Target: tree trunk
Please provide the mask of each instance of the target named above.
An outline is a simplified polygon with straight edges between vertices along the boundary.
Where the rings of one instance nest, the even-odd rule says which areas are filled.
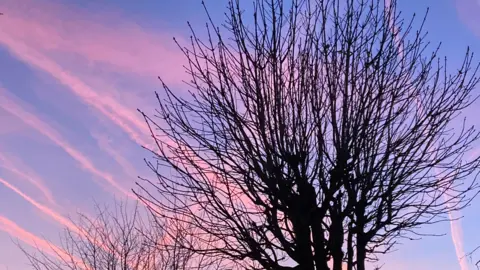
[[[330,242],[331,252],[333,260],[333,270],[342,270],[343,258],[344,254],[342,249],[343,247],[344,236],[343,219],[341,215],[341,197],[337,197],[335,203],[332,207],[331,212],[331,220],[332,222],[331,227]]]
[[[352,226],[350,222],[348,227],[347,246],[347,270],[353,270],[353,257],[354,253],[353,248],[353,237]]]
[[[357,244],[357,266],[357,270],[365,270],[366,251],[365,245],[364,241],[360,241],[360,239]]]

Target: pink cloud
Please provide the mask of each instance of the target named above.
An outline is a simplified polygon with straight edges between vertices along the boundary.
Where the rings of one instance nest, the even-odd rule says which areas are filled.
[[[0,215],[0,230],[4,231],[12,236],[17,238],[21,241],[35,248],[38,248],[46,252],[50,255],[54,257],[63,258],[68,260],[70,257],[64,250],[53,244],[29,232],[22,228],[12,221],[5,217]],[[80,261],[76,258],[72,258],[77,261]]]
[[[135,23],[127,19],[125,14],[110,12],[93,13],[89,11],[50,2],[30,0],[19,1],[11,0],[5,0],[2,7],[4,14],[0,28],[2,34],[30,46],[34,45],[39,51],[47,53],[71,53],[81,56],[91,64],[103,64],[117,72],[154,77],[160,74],[171,80],[178,82],[184,77],[184,70],[178,63],[182,62],[183,58],[172,39],[173,35],[167,34],[164,30],[153,33],[145,30]]]
[[[25,125],[19,121],[12,120],[9,116],[9,115],[3,112],[0,112],[0,123],[2,123],[2,127],[0,130],[0,135],[14,134],[18,134],[18,132],[23,132],[21,131],[25,130]]]
[[[90,238],[90,234],[74,224],[71,221],[52,209],[38,202],[29,196],[24,193],[12,184],[1,178],[0,179],[0,183],[14,192],[32,205],[38,209],[43,213],[47,215],[64,227],[77,234],[85,237],[92,243],[105,250],[111,250],[98,240]],[[6,231],[23,240],[25,240],[22,233],[17,233],[20,231],[16,230],[12,233],[11,231]],[[48,251],[53,251],[57,254],[59,250],[56,246],[51,246]],[[37,239],[38,237],[30,235],[29,239]],[[41,244],[46,241],[42,240],[43,242],[40,242]],[[0,225],[1,223],[1,215],[0,217]],[[43,245],[41,248],[45,248]]]
[[[63,216],[52,209],[38,202],[29,196],[24,193],[16,187],[5,180],[1,178],[0,179],[0,183],[6,187],[13,191],[18,195],[45,214],[51,217],[52,218],[61,225],[65,226],[73,231],[77,231],[75,225],[71,223],[71,221],[64,217]]]
[[[135,198],[131,192],[122,187],[115,181],[111,175],[95,167],[93,163],[85,156],[71,145],[57,132],[46,123],[33,114],[25,110],[17,104],[20,101],[14,101],[13,98],[8,97],[6,90],[0,88],[0,92],[2,96],[0,100],[0,106],[4,109],[20,119],[25,123],[35,129],[60,147],[76,161],[80,164],[82,168],[97,177],[104,180],[118,191],[127,196]]]
[[[179,84],[186,76],[181,64],[184,60],[184,56],[172,41],[171,36],[160,31],[154,34],[143,29],[120,14],[109,13],[107,14],[99,13],[95,15],[78,8],[67,7],[63,5],[29,0],[20,2],[9,0],[6,4],[0,27],[0,42],[17,58],[34,67],[45,72],[55,78],[86,104],[90,105],[127,133],[131,139],[139,144],[148,146],[149,132],[143,120],[136,111],[137,107],[146,108],[151,100],[141,96],[141,90],[118,91],[112,87],[112,81],[105,81],[104,77],[99,80],[98,74],[90,74],[99,66],[115,73],[121,72],[127,76],[138,75],[154,78],[159,74],[168,82]],[[74,61],[73,66],[64,63],[67,55],[84,61]],[[78,70],[74,76],[71,69],[89,71],[89,75],[80,77]],[[87,82],[98,82],[96,88]],[[86,61],[88,65],[81,65]]]
[[[0,230],[5,232],[25,243],[55,258],[55,257],[65,262],[73,263],[82,270],[93,270],[92,268],[84,264],[82,260],[72,254],[70,254],[60,247],[27,231],[9,219],[0,215]]]
[[[0,151],[0,166],[10,171],[21,178],[25,180],[34,186],[40,191],[50,204],[56,205],[56,203],[51,192],[45,185],[43,180],[37,175],[32,172],[28,171],[27,166],[20,161],[16,159],[12,162],[13,157],[8,157]]]
[[[480,1],[474,0],[455,0],[458,15],[461,21],[465,24],[480,38],[480,26],[478,22],[480,11]]]
[[[99,133],[95,132],[91,132],[92,137],[96,139],[98,146],[106,153],[115,160],[117,164],[118,164],[122,167],[123,171],[131,177],[132,176],[136,176],[136,169],[120,152],[119,154],[118,148],[116,149],[113,148],[110,141],[106,135],[104,134]]]
[[[78,78],[65,71],[58,64],[21,43],[19,43],[0,34],[0,42],[7,44],[11,51],[24,61],[50,74],[60,82],[66,86],[85,103],[95,108],[123,130],[136,142],[143,145],[147,142],[138,131],[132,128],[132,124],[138,129],[145,131],[145,125],[136,115],[134,110],[127,108],[123,105],[117,102],[111,97],[102,94],[91,88]]]

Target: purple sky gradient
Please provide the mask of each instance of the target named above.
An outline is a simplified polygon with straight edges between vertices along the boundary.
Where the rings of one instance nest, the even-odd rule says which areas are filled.
[[[149,156],[138,144],[149,144],[148,132],[136,108],[151,112],[155,109],[154,92],[162,87],[156,77],[160,74],[174,91],[186,91],[181,79],[187,78],[182,67],[184,58],[172,40],[173,35],[184,45],[189,36],[187,19],[201,34],[206,20],[199,0],[129,1],[125,0],[83,1],[53,0],[1,0],[0,6],[0,51],[0,269],[28,269],[25,258],[15,245],[17,240],[26,245],[45,246],[44,238],[56,243],[61,227],[70,226],[67,216],[79,211],[93,213],[93,199],[100,203],[110,203],[114,197],[132,196],[130,191],[137,175],[148,176],[149,172],[141,159]],[[403,241],[397,252],[381,257],[386,269],[460,270],[475,269],[468,259],[460,260],[456,257],[480,244],[480,214],[480,202],[477,198],[469,209],[455,215],[465,215],[461,222],[445,223],[425,228],[424,232],[445,233],[444,237],[426,238],[421,241]],[[441,54],[448,56],[452,65],[458,65],[468,45],[480,55],[480,0],[400,0],[400,8],[406,18],[414,13],[422,14],[430,6],[430,15],[426,25],[431,43],[443,42]],[[206,1],[215,19],[221,19],[225,5],[215,0]],[[473,124],[480,120],[477,115],[480,103],[467,111]]]

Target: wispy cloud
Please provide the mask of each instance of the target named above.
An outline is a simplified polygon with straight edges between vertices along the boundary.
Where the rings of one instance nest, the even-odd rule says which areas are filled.
[[[97,132],[91,132],[91,136],[95,139],[100,149],[107,154],[119,165],[120,165],[125,174],[129,176],[130,178],[138,176],[136,172],[137,170],[125,157],[122,153],[120,153],[118,147],[113,147],[112,144],[107,135]]]
[[[454,245],[458,262],[461,270],[469,270],[468,264],[464,257],[465,256],[463,238],[463,233],[461,225],[458,220],[454,218],[455,213],[451,211],[448,211],[451,234],[452,241]],[[395,39],[397,49],[401,59],[404,57],[403,46],[399,37],[396,35]],[[399,33],[394,19],[396,17],[391,17],[389,22],[391,29],[392,33],[397,35],[402,33]],[[385,8],[388,12],[392,7],[392,0],[385,0]],[[416,105],[418,109],[423,110],[421,103],[417,101]],[[443,196],[447,204],[449,199],[448,196]],[[398,14],[392,14],[392,16],[396,16]],[[396,13],[396,7],[393,7]]]
[[[19,106],[20,101],[16,100],[9,96],[8,92],[4,89],[0,89],[0,107],[1,107],[27,124],[42,134],[64,150],[67,153],[85,170],[95,176],[103,180],[123,194],[128,196],[133,197],[132,193],[121,186],[113,179],[113,176],[95,167],[93,163],[88,158],[75,148],[68,143],[63,137],[46,123],[36,116]]]
[[[30,171],[29,171],[27,166],[17,159],[11,157],[7,157],[4,153],[0,152],[0,166],[9,171],[13,173],[19,177],[25,180],[37,188],[43,195],[48,202],[53,205],[57,205],[56,204],[55,200],[50,190],[46,187],[45,183],[41,178],[41,177]],[[13,158],[16,161],[12,161]]]
[[[42,250],[50,255],[54,257],[68,258],[69,256],[64,250],[44,239],[39,237],[17,225],[16,223],[5,217],[0,215],[0,230],[1,230],[7,233],[25,243],[35,248]]]
[[[480,6],[480,1],[476,0],[454,0],[457,8],[457,13],[460,19],[464,24],[480,38],[480,26],[479,22]]]
[[[90,242],[96,244],[100,248],[110,251],[111,249],[97,239],[93,239],[91,235],[87,232],[83,230],[84,228],[79,227],[66,218],[62,215],[54,210],[38,202],[34,199],[26,194],[10,183],[0,177],[0,183],[14,192],[32,205],[43,213],[47,215],[55,221],[72,232],[82,236],[89,240]],[[6,231],[12,235],[29,244],[31,244],[31,239],[38,239],[38,237],[34,236],[30,233],[26,234],[25,231],[21,231],[18,226],[14,225],[11,221],[7,220],[6,223],[8,225]],[[62,256],[67,256],[63,258],[68,258],[74,254],[68,254],[54,245],[50,245],[48,250],[44,250],[48,252],[53,251],[53,255]],[[45,243],[49,243],[44,240],[40,241],[42,250],[46,248]],[[13,230],[8,230],[8,228],[17,228]],[[28,235],[30,239],[26,239],[25,235]],[[0,225],[2,220],[0,215]],[[78,265],[82,265],[81,263]]]
[[[480,5],[480,1],[476,0],[455,0],[458,15],[461,21],[476,35],[480,38],[480,27],[479,23]],[[449,217],[451,220],[450,224],[451,230],[452,240],[454,243],[456,254],[459,260],[462,270],[467,270],[469,269],[466,257],[465,256],[463,237],[463,229],[462,231],[460,220],[455,220],[459,218],[453,213],[449,213]],[[479,150],[475,150],[469,157],[472,158],[477,156]]]
[[[28,202],[33,206],[51,218],[58,223],[58,224],[79,235],[83,235],[88,238],[92,243],[96,243],[95,239],[90,239],[88,233],[83,232],[82,229],[70,221],[70,220],[54,210],[38,202],[34,199],[24,193],[12,184],[1,178],[0,179],[0,183],[14,192]],[[107,249],[106,247],[99,245],[99,247]]]
[[[4,14],[0,28],[1,34],[28,45],[33,45],[40,51],[53,55],[57,53],[72,53],[82,57],[91,64],[103,64],[107,68],[117,72],[142,76],[155,77],[160,74],[165,75],[171,81],[179,82],[184,76],[182,65],[175,65],[171,63],[180,63],[184,60],[172,40],[172,33],[166,33],[164,28],[153,32],[144,29],[136,23],[125,18],[125,14],[113,11],[92,13],[91,11],[78,8],[74,8],[52,2],[43,1],[25,0],[20,2],[15,0],[5,0],[2,7]]]
[[[469,266],[467,260],[468,259],[464,256],[466,255],[464,248],[463,235],[463,231],[462,229],[460,220],[454,215],[456,214],[451,211],[448,213],[450,221],[450,226],[452,242],[454,243],[454,246],[457,258],[459,262],[461,270],[468,270]]]
[[[0,179],[0,183],[14,192],[32,205],[43,213],[47,215],[53,219],[61,225],[66,227],[74,231],[76,230],[76,228],[74,224],[68,219],[64,217],[60,214],[54,210],[36,201],[36,200],[29,196],[24,193],[12,184],[1,178]]]
[[[0,25],[0,42],[19,59],[30,65],[43,71],[55,78],[85,103],[96,109],[100,113],[105,116],[122,129],[136,142],[142,145],[148,145],[148,131],[135,106],[143,106],[138,102],[129,106],[119,101],[119,96],[124,95],[111,87],[103,87],[109,83],[101,83],[102,87],[94,89],[86,82],[97,80],[90,75],[81,78],[68,71],[67,65],[58,59],[69,58],[64,55],[80,56],[87,64],[82,66],[81,61],[76,63],[74,69],[87,70],[94,69],[100,65],[102,70],[106,69],[112,72],[123,73],[127,76],[138,75],[154,78],[160,74],[166,81],[180,83],[185,77],[185,73],[181,64],[185,59],[173,42],[170,36],[160,33],[153,34],[144,30],[134,23],[126,21],[119,15],[105,14],[105,16],[94,16],[81,10],[72,10],[59,5],[41,3],[41,9],[36,9],[40,4],[35,1],[28,1],[20,5],[17,1],[7,1],[5,18]],[[135,99],[135,94],[127,93],[126,104]],[[137,92],[141,97],[142,93],[138,89],[127,92]],[[143,97],[139,100],[150,100]],[[68,20],[63,19],[68,16]]]
[[[0,41],[8,45],[12,52],[25,62],[46,72],[51,75],[67,87],[85,103],[96,109],[127,133],[134,141],[142,145],[147,143],[138,130],[145,129],[144,125],[135,114],[133,109],[129,109],[117,102],[111,97],[107,95],[103,95],[99,92],[94,90],[87,85],[80,79],[72,75],[52,60],[38,53],[33,49],[25,45],[7,37],[0,33]]]

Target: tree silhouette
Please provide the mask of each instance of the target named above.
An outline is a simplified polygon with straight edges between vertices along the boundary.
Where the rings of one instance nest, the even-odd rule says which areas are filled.
[[[342,269],[344,264],[349,269],[365,270],[365,261],[376,259],[376,254],[387,252],[403,237],[414,238],[420,226],[448,220],[447,212],[464,208],[479,191],[475,179],[466,178],[477,170],[480,158],[468,160],[464,157],[480,134],[462,120],[454,121],[476,98],[473,91],[478,82],[473,56],[468,50],[458,70],[452,73],[446,62],[438,57],[438,47],[431,48],[423,31],[424,19],[416,30],[414,20],[404,22],[396,8],[396,1],[366,0],[325,0],[307,1],[255,0],[250,18],[237,0],[229,2],[226,22],[219,28],[209,14],[208,38],[199,38],[193,28],[190,47],[179,46],[188,61],[186,70],[190,77],[188,93],[170,89],[162,80],[164,92],[157,93],[159,108],[154,116],[142,112],[155,140],[154,160],[146,162],[156,174],[156,179],[145,178],[138,184],[145,192],[138,197],[156,207],[154,212],[163,218],[193,228],[179,242],[182,249],[198,254],[235,263],[236,267],[250,269]]]

